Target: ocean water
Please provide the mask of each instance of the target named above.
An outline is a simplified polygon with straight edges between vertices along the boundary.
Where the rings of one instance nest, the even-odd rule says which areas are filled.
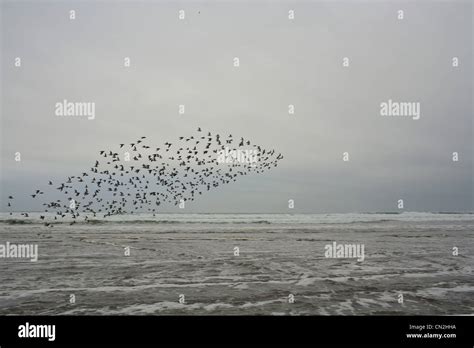
[[[38,213],[31,213],[29,218],[1,213],[0,218],[0,243],[38,244],[38,260],[0,258],[0,315],[42,315],[60,314],[83,315],[400,315],[427,315],[474,314],[474,215],[417,213],[387,214],[158,214],[123,215],[72,224],[70,219],[46,228]],[[324,247],[334,244],[358,244],[364,246],[364,261],[354,258],[327,258]],[[458,248],[458,255],[453,255],[453,247]],[[75,295],[75,303],[70,303],[71,295]],[[124,255],[128,247],[131,255]],[[237,246],[240,254],[234,254]],[[292,294],[295,302],[289,301]]]

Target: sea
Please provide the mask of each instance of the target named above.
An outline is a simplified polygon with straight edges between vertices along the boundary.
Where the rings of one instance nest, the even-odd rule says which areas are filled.
[[[474,214],[442,213],[406,213],[306,214],[155,214],[116,215],[105,219],[89,216],[89,222],[67,218],[55,222],[54,215],[46,215],[45,221],[52,222],[53,226],[46,226],[40,216],[45,213],[30,213],[28,219],[17,213],[0,213],[0,246],[37,245],[37,261],[0,253],[0,315],[474,315]],[[328,255],[327,249],[335,245],[363,246],[364,254],[363,260],[347,255]]]

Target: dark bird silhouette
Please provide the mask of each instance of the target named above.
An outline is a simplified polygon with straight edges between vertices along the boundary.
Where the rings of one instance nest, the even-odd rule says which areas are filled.
[[[203,132],[201,126],[196,130],[200,135],[180,136],[176,143],[166,142],[160,147],[153,147],[145,143],[145,135],[134,142],[117,144],[119,149],[128,147],[133,150],[133,156],[128,160],[121,157],[116,149],[99,151],[100,158],[95,160],[94,164],[89,170],[77,175],[68,177],[55,188],[64,198],[44,202],[45,211],[54,215],[54,220],[62,219],[69,215],[73,220],[70,225],[76,224],[77,219],[81,218],[88,224],[93,216],[105,218],[115,215],[145,211],[155,214],[158,208],[166,204],[178,205],[183,202],[193,201],[206,192],[237,181],[238,177],[248,175],[252,173],[259,174],[277,166],[279,160],[283,159],[283,155],[276,153],[274,149],[268,150],[255,145],[242,137],[233,144],[233,134],[222,140],[220,135]],[[37,199],[45,193],[38,189],[31,196]],[[39,216],[42,221],[49,219],[47,214]],[[52,227],[51,223],[46,222],[45,226]],[[23,216],[28,217],[28,213],[22,213]],[[48,181],[49,186],[53,185],[52,181]],[[8,196],[11,201],[14,196]]]

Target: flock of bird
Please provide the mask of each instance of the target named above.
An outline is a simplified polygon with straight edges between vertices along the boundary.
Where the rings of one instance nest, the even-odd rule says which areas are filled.
[[[119,144],[118,151],[100,150],[99,157],[90,169],[78,175],[68,177],[57,185],[48,180],[48,187],[54,188],[66,197],[55,200],[45,200],[43,204],[45,213],[53,213],[55,220],[72,217],[70,224],[76,223],[78,217],[82,217],[88,223],[92,217],[106,218],[113,215],[138,213],[144,211],[155,214],[160,206],[167,204],[179,205],[194,200],[205,192],[235,181],[240,177],[254,172],[258,174],[277,166],[279,160],[283,159],[282,154],[276,154],[275,150],[265,150],[243,138],[233,138],[231,134],[225,138],[198,128],[194,135],[187,137],[181,137],[174,143],[167,142],[159,148],[146,145],[146,136],[130,143]],[[253,149],[257,155],[257,161],[250,163],[243,161],[233,161],[226,163],[218,162],[218,155],[227,149],[235,150],[244,149]],[[31,195],[32,199],[39,199],[45,197],[45,190],[36,189]],[[39,216],[46,226],[51,227],[54,222],[48,220],[45,214]],[[8,206],[12,215],[14,196],[8,196]],[[20,213],[24,218],[29,217],[28,213]]]

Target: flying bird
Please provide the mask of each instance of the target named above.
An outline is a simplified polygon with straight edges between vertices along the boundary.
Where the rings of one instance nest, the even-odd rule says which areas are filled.
[[[118,149],[100,150],[99,156],[89,170],[73,176],[69,176],[52,189],[63,195],[63,199],[44,201],[45,212],[52,212],[55,220],[70,216],[73,220],[69,225],[74,225],[79,217],[87,223],[91,221],[86,214],[105,218],[116,215],[146,211],[155,214],[158,208],[166,204],[178,205],[184,202],[193,201],[206,192],[237,181],[239,177],[254,173],[259,174],[277,166],[283,155],[274,150],[264,149],[243,138],[233,144],[232,133],[226,137],[209,132],[205,133],[200,126],[197,131],[200,135],[181,136],[173,143],[168,141],[159,147],[147,145],[145,136],[131,142],[118,143]],[[42,190],[37,188],[31,196],[37,199],[46,193]],[[119,153],[120,149],[133,152],[133,156],[127,159],[123,153]],[[41,215],[40,220],[46,220],[47,215]],[[53,227],[47,220],[44,226]],[[28,217],[28,213],[22,213],[23,217]],[[48,185],[54,185],[50,179]]]

